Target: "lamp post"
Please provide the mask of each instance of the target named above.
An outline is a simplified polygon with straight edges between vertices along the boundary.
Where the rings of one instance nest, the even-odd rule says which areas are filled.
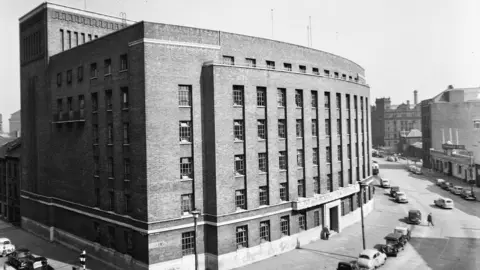
[[[363,192],[364,184],[363,184],[359,181],[358,181],[360,189],[360,198],[361,204],[360,202],[361,214],[361,221],[362,233],[363,249],[365,250],[366,248],[366,244],[364,226],[364,214],[363,207],[364,197]]]
[[[194,247],[195,265],[195,270],[198,270],[198,263],[197,244],[197,219],[199,218],[200,214],[200,210],[195,208],[195,209],[192,210],[191,213],[194,219]]]

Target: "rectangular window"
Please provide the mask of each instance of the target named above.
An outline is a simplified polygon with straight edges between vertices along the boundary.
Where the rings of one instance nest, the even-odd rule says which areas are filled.
[[[78,36],[78,32],[74,32],[75,46],[78,46],[79,44]]]
[[[123,143],[124,145],[128,145],[130,141],[129,138],[130,137],[129,134],[129,123],[123,123]]]
[[[244,189],[240,189],[242,190],[236,190],[235,193],[235,203],[237,210],[240,209],[246,209],[246,194]]]
[[[312,73],[315,75],[319,75],[319,69],[314,67],[312,69]]]
[[[256,59],[250,58],[246,58],[246,65],[249,67],[256,67]]]
[[[234,65],[234,57],[232,56],[223,56],[223,64],[228,65]]]
[[[130,159],[126,158],[124,160],[124,180],[130,180],[131,178],[131,168]]]
[[[342,147],[341,145],[337,145],[337,155],[338,161],[341,161],[342,159]]]
[[[266,139],[266,124],[264,119],[261,119],[257,120],[257,135],[259,140],[263,140]]]
[[[113,124],[108,124],[107,129],[107,143],[108,145],[112,145],[113,143]]]
[[[480,129],[480,120],[475,120],[474,119],[473,124],[474,129]]]
[[[330,77],[330,71],[328,70],[324,70],[324,76]]]
[[[295,90],[295,99],[296,107],[298,108],[302,108],[303,106],[303,94],[302,90],[297,90],[299,89]]]
[[[301,231],[305,231],[307,229],[306,222],[306,215],[304,214],[299,214],[298,219],[299,230]]]
[[[288,71],[292,71],[292,65],[289,63],[284,63],[284,70]]]
[[[337,119],[336,121],[337,127],[337,135],[340,136],[342,135],[342,132],[341,119]]]
[[[85,33],[81,33],[81,41],[83,45],[86,41],[85,37]]]
[[[303,150],[297,150],[297,167],[304,167],[304,154]]]
[[[331,136],[330,125],[330,119],[325,119],[325,135],[327,136]]]
[[[331,150],[330,146],[326,146],[326,162],[329,163],[331,162]]]
[[[318,163],[318,148],[313,148],[313,155],[312,160],[314,165],[318,165],[319,161]]]
[[[300,65],[299,64],[299,69],[300,73],[306,73],[306,66]]]
[[[77,69],[77,79],[79,82],[83,80],[83,66],[79,66]]]
[[[266,64],[268,69],[275,69],[275,62],[273,61],[266,60]]]
[[[314,191],[315,194],[320,194],[320,180],[318,176],[314,176],[316,177],[313,177]]]
[[[114,211],[115,207],[115,200],[114,193],[115,192],[111,191],[109,193],[109,211]]]
[[[61,114],[63,111],[63,100],[61,99],[57,99],[57,110],[58,114]]]
[[[268,191],[268,187],[266,186],[263,186],[259,187],[259,205],[267,205],[269,204]]]
[[[259,153],[258,155],[259,171],[262,172],[267,172],[267,154],[265,153]]]
[[[67,70],[67,84],[71,84],[72,82],[72,70]]]
[[[124,71],[128,69],[128,58],[127,54],[123,54],[121,55],[120,56],[120,71]]]
[[[317,137],[318,132],[317,123],[317,119],[312,119],[312,135],[313,137]]]
[[[262,107],[266,106],[266,88],[264,87],[257,87],[257,105],[258,107]]]
[[[346,94],[346,109],[349,110],[350,110],[350,94]]]
[[[348,79],[347,78],[346,74],[342,74],[342,79],[344,80]]]
[[[348,172],[348,182],[349,184],[353,184],[352,171],[349,167]]]
[[[183,215],[187,215],[191,213],[193,202],[193,195],[191,194],[184,194],[182,195],[181,196],[181,214]]]
[[[270,241],[270,221],[263,221],[261,222],[260,223],[260,238],[261,242],[264,241]]]
[[[114,165],[113,158],[108,158],[108,164],[107,168],[108,172],[108,176],[109,178],[113,178],[114,176]]]
[[[236,85],[234,85],[233,88],[233,105],[236,106],[243,106],[244,104],[244,86]]]
[[[106,110],[109,111],[111,111],[113,106],[112,99],[112,92],[111,90],[107,90],[106,89],[105,94]]]
[[[180,106],[191,106],[191,99],[192,87],[189,85],[179,85],[178,89],[179,105]]]
[[[316,210],[318,211],[314,211],[314,227],[316,227],[320,226],[320,211]]]
[[[128,109],[129,107],[129,96],[128,87],[122,87],[121,90],[121,95],[122,109]]]
[[[234,132],[234,140],[237,141],[243,141],[244,137],[244,121],[242,120],[234,120],[234,124],[233,128]]]
[[[235,173],[237,176],[241,176],[245,175],[245,172],[244,155],[235,155],[235,165],[234,163],[235,169]]]
[[[100,200],[101,195],[100,194],[100,190],[99,188],[95,188],[95,207],[100,207],[100,201],[101,199]]]
[[[180,178],[183,179],[192,179],[192,172],[193,167],[192,163],[193,159],[190,157],[182,157],[184,158],[180,158]]]
[[[277,103],[278,107],[285,107],[286,105],[286,89],[282,88],[278,88],[277,91]]]
[[[296,122],[296,137],[299,138],[303,137],[303,120],[301,119],[297,119]]]
[[[104,75],[106,76],[111,75],[112,70],[111,67],[111,59],[108,59],[104,60]]]
[[[345,216],[346,213],[345,208],[345,200],[343,199],[341,199],[341,216]]]
[[[93,132],[93,144],[96,145],[98,144],[99,140],[98,129],[98,125],[96,124],[92,126]]]
[[[330,93],[328,92],[324,92],[324,105],[325,109],[330,109]]]
[[[338,180],[339,184],[340,187],[344,187],[344,183],[343,185],[344,182],[343,179],[344,181],[343,176],[343,171],[339,171],[337,175]]]
[[[282,170],[287,170],[287,158],[286,151],[279,151],[279,169]]]
[[[330,192],[334,191],[333,190],[333,183],[332,174],[327,174],[327,190]]]
[[[79,95],[78,100],[79,98],[79,108],[82,112],[85,108],[85,100],[84,95]]]
[[[93,93],[91,94],[92,106],[92,112],[97,112],[98,108],[98,98],[97,93]]]
[[[97,39],[98,39],[98,35],[94,35],[94,38]]]
[[[71,31],[68,31],[67,29],[67,45],[68,49],[71,49],[72,47],[72,42],[71,38],[72,39],[71,35]]]
[[[248,248],[248,226],[246,225],[242,226],[240,226],[236,227],[236,239],[237,249],[246,248]]]
[[[68,112],[72,112],[73,110],[73,101],[72,103],[73,99],[70,97],[68,98],[67,99],[67,106]]]
[[[339,77],[339,73],[338,72],[334,72],[334,78],[338,79]]]
[[[351,119],[347,119],[346,122],[347,120],[347,125],[346,123],[347,129],[347,135],[350,135],[351,133]]]
[[[286,124],[285,119],[279,119],[278,122],[278,137],[281,139],[285,139],[286,137]]]
[[[289,216],[284,216],[280,218],[280,222],[281,232],[282,236],[288,236],[290,235],[289,220]]]
[[[317,98],[318,100],[318,96],[317,91],[312,90],[311,93],[311,104],[312,108],[316,108],[318,103]]]
[[[288,192],[287,183],[280,183],[280,200],[283,201],[288,201]]]
[[[305,189],[305,180],[303,179],[297,181],[297,187],[298,197],[305,197],[306,194]]]
[[[180,142],[183,143],[188,143],[192,142],[191,133],[191,121],[180,121],[179,124],[179,128]]]
[[[195,248],[195,232],[193,231],[189,232],[182,233],[182,256],[191,255],[189,254],[194,254]]]
[[[88,34],[88,40],[91,41],[92,41],[92,35],[90,34]]]
[[[94,176],[98,176],[100,171],[99,158],[98,156],[94,156]]]
[[[92,79],[96,79],[98,74],[97,64],[95,63],[91,63],[90,66],[90,78]]]
[[[57,73],[57,87],[60,87],[62,84],[62,73]]]
[[[64,34],[64,30],[62,29],[60,29],[60,34],[61,50],[64,51],[65,49]]]

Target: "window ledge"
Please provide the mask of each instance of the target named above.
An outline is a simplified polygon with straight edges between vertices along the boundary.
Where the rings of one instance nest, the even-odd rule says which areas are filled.
[[[128,70],[129,69],[125,69],[123,70],[119,70],[119,73],[127,72]]]
[[[258,141],[263,142],[261,141],[266,141],[266,139],[258,138]]]
[[[245,106],[243,105],[235,105],[234,103],[233,107],[236,108],[241,108]]]
[[[97,114],[98,112],[99,111],[96,110],[92,111],[92,114]]]
[[[106,109],[107,112],[111,112],[114,111],[110,108],[111,109]]]
[[[100,144],[96,143],[93,143],[93,146],[98,146]]]
[[[265,172],[261,171],[260,173],[259,171],[259,175],[267,175],[267,172]]]
[[[110,180],[114,180],[114,177],[113,176],[109,176],[108,179]]]
[[[123,146],[130,146],[130,143],[123,143]]]
[[[192,143],[193,142],[184,141],[180,141],[179,144],[184,145],[191,145]]]
[[[265,108],[267,106],[261,105],[257,105],[257,108]]]
[[[98,79],[98,77],[91,77],[90,80],[94,80]]]
[[[113,143],[108,143],[107,146],[113,146]]]
[[[194,179],[192,178],[180,178],[180,181],[191,181]]]
[[[187,105],[179,105],[180,108],[190,108],[193,106]]]
[[[109,74],[104,74],[104,77],[111,76],[113,74],[111,73],[107,73]]]
[[[99,175],[98,174],[94,174],[94,178],[99,178]]]
[[[258,209],[259,208],[265,208],[269,206],[268,204],[266,205],[259,205]]]
[[[236,213],[240,212],[244,212],[248,210],[243,208],[238,208],[238,206],[235,211]]]
[[[124,107],[123,106],[122,111],[128,111],[129,109],[129,107]]]
[[[313,167],[318,167],[320,165],[316,164],[313,164]]]
[[[244,143],[244,140],[240,140],[236,139],[235,138],[234,143]]]
[[[238,178],[243,177],[245,177],[245,175],[239,174],[235,174],[236,179],[238,176]]]
[[[286,138],[277,138],[280,140],[286,140]]]
[[[287,172],[287,169],[279,169],[279,172]]]

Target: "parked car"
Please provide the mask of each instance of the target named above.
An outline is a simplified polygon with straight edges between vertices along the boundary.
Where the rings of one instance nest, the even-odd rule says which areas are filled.
[[[436,181],[436,185],[439,186],[443,185],[441,184],[445,182],[445,180],[441,179],[437,179]]]
[[[379,171],[379,164],[374,161],[374,164],[373,162],[372,167],[373,175],[378,175]]]
[[[380,244],[375,246],[375,248],[379,251],[387,255],[387,257],[397,257],[399,252],[399,248],[390,244]]]
[[[404,247],[407,241],[403,234],[399,233],[389,233],[384,239],[386,240],[386,244],[388,244],[392,245],[398,249],[399,250],[404,250]]]
[[[357,261],[358,265],[359,266],[368,269],[374,269],[379,267],[385,263],[387,258],[386,254],[383,253],[375,249],[366,249],[359,254],[359,257]]]
[[[405,242],[405,243],[411,239],[411,232],[409,228],[402,226],[399,226],[395,227],[394,231],[392,232],[397,233],[403,234],[402,235],[404,239],[401,240]]]
[[[434,204],[439,207],[446,209],[452,209],[454,208],[454,204],[452,200],[448,198],[439,198],[436,200],[434,200]]]
[[[360,270],[360,269],[356,261],[352,261],[354,262],[339,262],[336,270]]]
[[[29,250],[25,248],[22,248],[15,251],[8,256],[8,264],[15,268],[19,270],[24,270],[43,269],[47,269],[48,265],[47,259],[44,257],[37,257],[33,256]]]
[[[385,159],[390,162],[394,162],[395,160],[393,156],[389,156]]]
[[[414,174],[421,175],[422,174],[422,170],[421,167],[415,167],[414,171],[413,172]]]
[[[476,200],[476,198],[474,194],[473,194],[471,190],[464,189],[461,194],[461,197],[466,200]]]
[[[394,197],[395,198],[397,192],[401,190],[400,189],[398,186],[392,186],[390,189],[390,196]]]
[[[422,215],[420,210],[409,210],[408,215],[408,223],[415,224],[417,225],[421,223]]]
[[[408,203],[408,200],[406,195],[405,192],[397,191],[395,197],[395,201],[398,203]]]
[[[416,167],[415,165],[410,165],[408,168],[408,169],[410,172],[414,172],[414,171]]]
[[[463,187],[459,186],[454,186],[451,190],[452,193],[456,195],[461,195],[463,190]]]
[[[15,251],[15,247],[8,238],[0,238],[0,248],[1,256],[5,256]]]
[[[442,186],[443,189],[445,190],[449,190],[450,188],[451,186],[452,188],[453,184],[449,182],[445,182]]]
[[[390,181],[388,179],[384,178],[383,178],[381,179],[380,180],[380,184],[382,188],[389,188],[390,186]]]

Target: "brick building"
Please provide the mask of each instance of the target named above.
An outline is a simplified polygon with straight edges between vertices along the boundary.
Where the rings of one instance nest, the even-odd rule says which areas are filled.
[[[384,119],[386,107],[386,104],[390,104],[390,98],[377,98],[375,101],[375,105],[371,106],[371,115],[372,143],[373,147],[380,147],[385,145],[385,123]]]
[[[455,88],[450,85],[447,89],[430,99],[422,101],[422,120],[423,150],[424,154],[423,159],[423,166],[443,172],[448,175],[462,179],[466,181],[477,179],[477,185],[480,186],[480,139],[480,88]]]
[[[230,269],[287,251],[318,238],[323,225],[338,232],[359,219],[358,208],[363,196],[367,214],[373,207],[372,190],[368,186],[361,197],[356,180],[368,183],[371,178],[369,88],[365,81],[363,68],[348,59],[306,47],[265,39],[217,31],[147,22],[134,23],[107,16],[48,3],[44,3],[20,19],[22,114],[22,227],[46,238],[77,248],[87,248],[87,253],[126,269],[193,269],[195,244],[201,269]],[[196,237],[190,212],[194,208],[201,210]]]
[[[17,111],[12,114],[11,115],[9,119],[9,132],[10,136],[15,137],[15,138],[20,137],[21,129],[21,110]]]
[[[21,168],[20,164],[21,144],[20,138],[16,138],[0,146],[0,212],[2,216],[10,222],[15,223],[20,223],[20,182]]]

